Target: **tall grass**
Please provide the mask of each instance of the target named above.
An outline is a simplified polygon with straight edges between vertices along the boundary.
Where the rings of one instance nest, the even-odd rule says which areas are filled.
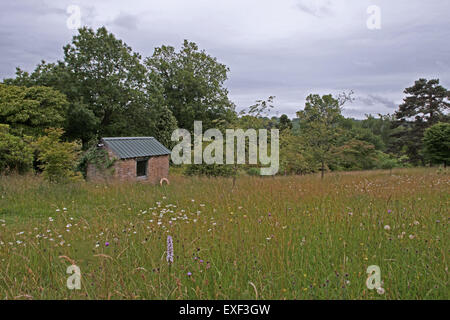
[[[47,183],[36,177],[0,176],[0,298],[13,299],[448,299],[449,205],[450,182],[448,173],[438,172],[434,169],[393,170],[392,176],[387,171],[329,174],[323,181],[317,176],[261,178],[257,177],[239,177],[234,188],[230,179],[171,177],[171,185],[163,187],[137,183],[94,184],[84,183],[59,185]],[[366,288],[367,267],[371,265],[379,265],[385,293],[381,295]],[[69,290],[66,285],[67,278],[66,269],[72,262],[81,268],[81,290]],[[166,260],[166,242],[168,234],[173,237],[174,262],[170,267]]]

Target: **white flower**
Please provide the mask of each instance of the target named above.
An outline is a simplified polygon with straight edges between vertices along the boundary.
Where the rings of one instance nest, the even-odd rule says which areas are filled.
[[[415,236],[411,234],[410,236],[409,234],[409,239],[413,240],[415,237]]]
[[[387,231],[391,230],[391,227],[389,225],[385,225],[387,226],[384,226],[384,229]]]
[[[414,221],[414,225],[419,225],[420,223],[418,221]]]
[[[378,289],[377,287],[377,292],[379,295],[383,295],[385,292],[384,288],[380,287]]]

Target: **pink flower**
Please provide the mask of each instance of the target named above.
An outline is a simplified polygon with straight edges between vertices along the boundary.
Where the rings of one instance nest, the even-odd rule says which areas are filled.
[[[169,263],[173,263],[174,259],[173,245],[173,241],[171,236],[169,235],[167,238],[167,262]]]

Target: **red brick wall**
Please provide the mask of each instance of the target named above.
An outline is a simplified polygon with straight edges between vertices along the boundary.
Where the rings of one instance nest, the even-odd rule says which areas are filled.
[[[148,160],[147,173],[147,181],[151,183],[159,183],[162,178],[168,178],[169,168],[169,155],[152,157]]]
[[[93,181],[108,181],[115,180],[124,181],[128,180],[135,181],[140,181],[154,183],[158,183],[163,178],[168,178],[169,168],[169,155],[162,156],[158,156],[149,158],[147,166],[147,177],[136,177],[136,159],[125,159],[123,160],[117,159],[111,168],[104,170],[98,169],[95,164],[88,164],[87,173],[87,179]],[[106,148],[106,149],[110,158],[117,158],[112,151]]]

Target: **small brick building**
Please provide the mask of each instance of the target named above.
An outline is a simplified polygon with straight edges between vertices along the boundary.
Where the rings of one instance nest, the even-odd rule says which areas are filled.
[[[153,183],[159,183],[162,178],[168,178],[169,166],[169,156],[171,152],[153,137],[118,137],[114,138],[103,138],[97,147],[106,151],[109,159],[116,159],[108,169],[100,168],[95,164],[89,163],[87,167],[87,179],[93,181],[98,180],[143,181]]]

